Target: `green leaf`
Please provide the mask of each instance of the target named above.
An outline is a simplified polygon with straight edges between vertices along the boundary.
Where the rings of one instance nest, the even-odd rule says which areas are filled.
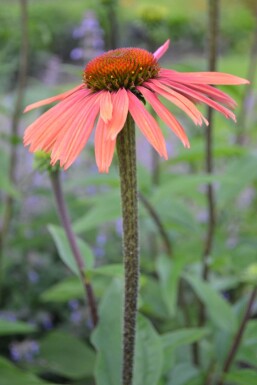
[[[28,324],[24,322],[19,321],[15,322],[11,322],[3,319],[0,319],[0,336],[6,335],[21,334],[28,334],[32,333],[36,331],[36,327],[33,325]]]
[[[205,282],[199,278],[188,274],[184,274],[183,276],[192,287],[200,299],[204,304],[213,323],[218,327],[226,331],[231,332],[235,331],[237,327],[237,322],[236,317],[232,310],[232,307],[222,297],[218,292],[216,292],[210,284]]]
[[[168,385],[198,385],[203,384],[204,379],[201,375],[199,369],[193,366],[189,363],[178,363],[173,369],[169,380]]]
[[[256,165],[257,159],[256,155],[248,154],[244,157],[240,157],[240,159],[237,159],[230,162],[223,176],[221,185],[217,195],[218,204],[220,208],[224,208],[232,202],[239,194],[242,190],[255,180],[257,179],[257,169]]]
[[[108,289],[103,299],[99,308],[99,322],[92,336],[92,344],[96,347],[97,351],[96,370],[95,374],[98,385],[120,385],[121,377],[122,355],[122,325],[123,293],[123,284],[121,280],[115,279]],[[135,385],[156,385],[161,375],[163,356],[162,358],[162,344],[159,336],[149,321],[141,315],[138,315],[136,344],[135,361],[135,377],[134,381]]]
[[[163,298],[168,310],[171,317],[175,316],[177,307],[177,299],[179,282],[181,273],[186,262],[186,258],[182,259],[183,258],[176,258],[172,260],[168,257],[162,254],[157,260],[157,270],[160,280]]]
[[[124,275],[124,268],[123,264],[111,264],[107,265],[104,265],[96,268],[92,270],[88,271],[88,275],[92,276],[96,276],[100,275],[112,277],[123,277]]]
[[[95,362],[95,354],[91,348],[71,334],[59,331],[54,331],[46,336],[40,343],[40,352],[37,360],[39,369],[57,374],[74,380],[92,376]]]
[[[83,216],[73,224],[73,228],[76,233],[80,233],[90,229],[94,229],[107,222],[115,220],[121,216],[120,197],[118,193],[114,192],[108,196],[101,196],[100,198],[93,208],[89,210],[89,212],[84,216]]]
[[[61,282],[53,286],[41,294],[41,300],[44,302],[67,302],[72,299],[84,298],[84,292],[83,287],[81,281],[77,278],[72,277],[64,280]]]
[[[162,373],[163,357],[163,351],[162,346],[161,339],[159,335],[155,330],[149,320],[139,314],[137,322],[137,330],[136,343],[135,360],[134,383],[136,385],[157,385]]]
[[[120,385],[121,377],[122,355],[121,351],[122,347],[122,332],[121,328],[122,322],[123,285],[121,280],[115,279],[107,290],[105,295],[103,298],[99,307],[99,322],[92,335],[92,342],[97,351],[97,356],[95,370],[95,376],[97,385]]]
[[[170,349],[174,350],[179,347],[185,345],[191,344],[200,340],[208,335],[209,331],[207,328],[186,328],[184,329],[179,329],[173,332],[163,334],[161,337],[164,349]]]
[[[54,385],[54,384],[47,382],[44,381],[38,378],[33,374],[19,369],[14,365],[4,358],[0,356],[0,384],[3,385]]]
[[[172,196],[179,195],[188,196],[192,197],[193,192],[199,194],[198,189],[199,186],[204,185],[211,182],[214,182],[220,179],[221,177],[217,175],[199,174],[181,174],[177,175],[173,175],[172,178],[165,183],[162,184],[156,189],[153,197],[154,201],[161,201],[167,199],[167,196]]]
[[[60,256],[62,260],[68,267],[71,271],[77,275],[79,275],[79,270],[66,235],[64,231],[61,227],[52,225],[48,225],[48,229],[54,241]],[[94,257],[92,251],[88,245],[84,241],[77,237],[76,236],[76,241],[82,258],[85,264],[85,269],[92,269],[94,260]]]
[[[233,382],[233,385],[256,385],[257,383],[257,372],[254,370],[246,369],[242,369],[244,370],[236,370],[229,373],[225,375],[225,380]]]

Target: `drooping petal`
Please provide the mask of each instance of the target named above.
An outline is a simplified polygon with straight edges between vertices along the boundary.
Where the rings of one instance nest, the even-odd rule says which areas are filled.
[[[113,93],[112,93],[113,115],[112,120],[108,122],[107,129],[107,138],[110,139],[114,140],[122,129],[125,123],[127,117],[129,104],[129,101],[126,89],[124,88],[120,88],[117,92]]]
[[[111,94],[109,91],[101,91],[97,93],[100,95],[100,115],[103,121],[106,123],[111,120],[113,112],[113,110]]]
[[[82,99],[87,98],[87,92],[84,92],[84,90],[79,90],[62,101],[42,115],[27,128],[24,135],[24,146],[31,144],[30,151],[35,151],[39,149],[43,149],[44,147],[50,139],[50,137],[55,138],[66,122],[68,117],[72,118],[77,112],[76,108]]]
[[[145,87],[139,86],[136,88],[141,92],[145,99],[146,99],[156,112],[159,117],[167,124],[180,139],[184,145],[184,146],[189,148],[190,146],[189,141],[185,132],[182,126],[181,125],[166,107],[162,104],[154,93]]]
[[[166,159],[168,158],[167,153],[165,142],[163,135],[159,126],[156,121],[152,116],[145,108],[140,100],[130,91],[128,91],[129,103],[129,111],[132,117],[142,132],[148,140],[161,156],[162,156]]]
[[[155,58],[156,59],[158,60],[165,54],[169,47],[170,41],[170,39],[168,39],[165,43],[156,50],[153,54]]]
[[[175,82],[169,81],[169,85],[174,89],[190,97],[192,97],[196,100],[200,102],[202,102],[215,109],[221,113],[227,118],[231,118],[232,120],[236,121],[236,119],[235,114],[225,107],[218,103],[207,97],[201,93],[194,90],[189,87],[186,86]]]
[[[104,172],[108,173],[110,165],[112,161],[116,143],[116,140],[107,139],[107,125],[100,117],[97,124],[95,134],[95,155],[96,161],[99,171],[99,172],[104,173]]]
[[[58,101],[63,100],[77,91],[84,88],[87,93],[89,94],[91,91],[87,89],[86,89],[84,84],[82,84],[70,90],[65,92],[46,99],[39,101],[29,105],[25,108],[24,113],[25,113],[32,110],[33,109]]]
[[[193,102],[184,96],[177,92],[169,88],[168,85],[169,84],[165,85],[158,80],[157,79],[153,79],[145,83],[145,85],[149,86],[152,90],[164,97],[170,101],[175,105],[184,111],[193,121],[196,125],[202,125],[203,120],[207,125],[209,123],[208,122],[204,117],[200,111],[198,110]]]
[[[172,70],[164,69],[159,70],[159,76],[167,77],[171,80],[182,83],[193,84],[202,84],[225,85],[232,85],[249,84],[249,81],[243,78],[233,75],[225,73],[217,72],[189,72],[185,73],[177,72]]]
[[[52,149],[51,160],[51,164],[55,164],[60,159],[60,165],[66,169],[73,163],[86,144],[93,129],[96,117],[99,112],[100,107],[99,98],[99,94],[93,94],[85,99],[76,109],[77,114],[74,113],[72,121],[69,120],[56,139],[56,140]]]
[[[190,87],[190,88],[200,92],[225,105],[233,109],[237,106],[237,102],[227,94],[216,88],[212,86],[208,85],[198,85],[192,84],[187,86]]]

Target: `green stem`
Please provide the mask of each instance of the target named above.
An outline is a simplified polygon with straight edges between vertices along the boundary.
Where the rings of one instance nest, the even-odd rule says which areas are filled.
[[[162,222],[160,217],[155,209],[148,199],[143,194],[139,192],[139,198],[143,205],[150,215],[154,222],[163,241],[163,244],[166,252],[171,258],[173,253],[171,241],[170,241],[168,233],[165,228]]]
[[[9,164],[8,177],[10,184],[15,187],[16,183],[17,153],[17,143],[18,132],[21,115],[23,101],[26,85],[28,61],[28,9],[27,0],[20,0],[20,16],[21,18],[20,23],[21,27],[20,32],[21,36],[20,51],[20,56],[18,72],[16,98],[13,113],[11,120],[10,137],[10,160]],[[3,205],[3,209],[2,226],[0,230],[0,296],[3,277],[3,262],[5,242],[8,234],[11,220],[13,216],[13,206],[14,200],[12,195],[8,194],[5,198]]]
[[[72,229],[70,220],[65,202],[60,179],[59,171],[53,171],[49,173],[52,186],[59,215],[67,238],[80,274],[81,281],[82,281],[91,316],[91,318],[94,328],[97,324],[98,320],[97,309],[96,305],[95,298],[92,286],[86,275],[85,270],[85,264],[81,254],[75,237]]]
[[[215,196],[214,188],[212,182],[206,185],[206,195],[208,216],[207,231],[205,238],[203,249],[202,266],[202,279],[208,282],[209,274],[209,268],[208,259],[212,251],[213,247],[215,233],[216,219]],[[217,66],[218,36],[219,38],[219,12],[220,0],[208,0],[209,35],[208,42],[208,71],[215,71]],[[213,109],[208,106],[207,117],[209,124],[206,128],[205,135],[205,170],[207,174],[212,175],[214,166],[213,145]],[[206,318],[204,305],[200,303],[198,322],[198,326],[203,326]],[[199,346],[196,342],[193,346],[193,359],[195,364],[199,366]]]
[[[229,370],[231,366],[238,351],[247,323],[251,315],[252,310],[253,306],[257,293],[257,286],[255,286],[252,291],[249,298],[246,308],[245,312],[242,319],[237,332],[234,338],[233,342],[226,358],[222,369],[222,373],[223,375],[229,372]],[[218,384],[219,385],[223,385],[224,383],[224,378],[221,378]]]
[[[136,324],[138,288],[139,270],[139,256],[138,233],[138,202],[137,189],[136,166],[135,126],[131,116],[128,116],[127,120],[117,139],[117,149],[119,162],[119,166],[121,189],[122,213],[123,221],[123,251],[125,274],[125,296],[123,334],[123,373],[122,375],[123,385],[132,385],[133,377],[134,356],[135,346]]]

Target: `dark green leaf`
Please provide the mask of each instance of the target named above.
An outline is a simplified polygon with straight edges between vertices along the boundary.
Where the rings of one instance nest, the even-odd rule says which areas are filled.
[[[31,373],[23,371],[24,370],[19,369],[14,365],[4,358],[0,356],[0,385],[54,385],[54,384],[41,380]]]
[[[78,379],[94,375],[93,374],[95,359],[95,355],[92,349],[76,337],[68,333],[59,331],[55,331],[46,336],[40,343],[40,351],[38,359],[39,367],[41,367],[43,371],[46,369],[51,372],[71,379]]]

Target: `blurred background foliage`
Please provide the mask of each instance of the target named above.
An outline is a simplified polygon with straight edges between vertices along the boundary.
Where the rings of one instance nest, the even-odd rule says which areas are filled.
[[[244,87],[222,87],[238,101],[238,126],[217,114],[214,118],[214,173],[207,176],[204,170],[205,156],[204,127],[195,127],[174,107],[174,112],[186,128],[191,144],[190,152],[186,150],[161,122],[166,137],[170,159],[166,162],[158,161],[143,138],[138,134],[138,167],[140,199],[141,257],[141,282],[135,376],[135,385],[216,385],[224,368],[224,363],[244,314],[248,299],[257,282],[257,204],[256,129],[257,123],[255,74],[256,70],[257,14],[255,0],[222,0],[220,4],[218,70],[252,78],[252,83],[248,90]],[[8,227],[0,244],[0,385],[68,384],[73,385],[119,385],[121,361],[120,345],[121,337],[122,281],[121,217],[118,172],[115,160],[108,175],[99,175],[95,165],[92,140],[71,169],[62,174],[63,187],[74,230],[86,261],[87,273],[96,294],[100,320],[93,333],[87,303],[85,307],[83,289],[76,272],[71,251],[59,222],[47,171],[40,173],[33,164],[33,157],[22,145],[23,130],[42,110],[18,117],[18,132],[13,136],[13,129],[22,37],[20,23],[20,3],[13,0],[0,0],[0,145],[1,157],[0,180],[0,230],[8,222]],[[62,92],[81,81],[82,70],[87,61],[105,50],[121,46],[139,46],[153,51],[167,39],[171,38],[171,48],[162,60],[163,66],[183,71],[207,70],[207,37],[208,31],[207,0],[158,1],[114,0],[29,0],[28,5],[28,21],[29,45],[26,90],[22,105]],[[257,385],[257,304],[253,302],[242,340],[224,383],[232,385]],[[216,223],[213,246],[207,260],[209,271],[208,282],[202,279],[203,252],[208,222],[208,215],[205,189],[206,183],[212,183],[215,191]],[[12,202],[10,216],[6,223],[7,199]],[[11,174],[10,157],[14,152],[17,160]],[[203,323],[198,321],[202,305],[206,316]]]

